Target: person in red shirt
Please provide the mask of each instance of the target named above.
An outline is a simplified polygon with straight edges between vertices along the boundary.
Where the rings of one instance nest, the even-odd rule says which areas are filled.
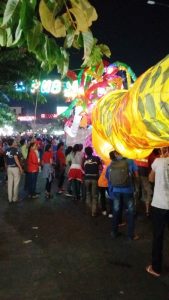
[[[57,169],[58,175],[57,173],[58,179],[58,192],[60,195],[63,191],[63,187],[65,176],[66,159],[65,157],[64,150],[64,143],[62,142],[60,142],[57,147],[56,158],[57,163],[58,167]]]
[[[53,157],[52,148],[51,144],[47,144],[45,148],[45,151],[42,157],[42,159],[43,173],[42,173],[44,178],[46,178],[45,194],[46,198],[50,198],[51,196],[51,187],[53,176]]]
[[[32,198],[37,198],[38,196],[36,192],[37,176],[38,176],[39,168],[39,163],[38,159],[37,150],[38,146],[36,142],[32,142],[29,147],[28,150],[27,163],[28,181],[28,187],[29,197]]]

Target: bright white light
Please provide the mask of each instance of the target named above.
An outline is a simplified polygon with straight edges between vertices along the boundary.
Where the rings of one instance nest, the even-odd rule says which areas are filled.
[[[35,120],[35,116],[19,116],[16,118],[20,121],[31,121]]]
[[[113,71],[115,67],[113,65],[109,65],[107,68],[107,74],[111,74]]]
[[[53,131],[53,134],[57,136],[65,134],[64,133],[64,131],[62,130],[57,130]]]
[[[65,81],[64,91],[64,95],[65,97],[69,97],[73,98],[77,96],[78,94],[78,81],[76,80],[72,82],[72,83],[68,81],[66,83]]]
[[[169,8],[169,5],[165,3],[159,2],[148,0],[147,3],[147,4],[154,5],[162,6],[167,7]]]
[[[12,136],[14,134],[13,127],[11,126],[5,125],[5,126],[0,128],[0,135],[5,136]]]
[[[106,91],[106,89],[102,87],[100,87],[97,89],[97,93],[98,97],[103,97],[101,96],[105,95]]]
[[[146,4],[155,5],[155,1],[150,1],[152,0],[146,2],[148,3]]]
[[[40,87],[40,83],[41,84],[39,80],[35,79],[34,81],[33,79],[31,86],[31,91],[30,89],[31,93],[34,93],[38,91]]]
[[[47,133],[47,129],[45,127],[43,130],[44,135],[45,134]]]
[[[57,106],[56,109],[57,115],[59,115],[66,111],[68,107],[69,106]]]
[[[52,82],[51,80],[43,80],[41,86],[41,93],[50,93]]]
[[[51,90],[49,91],[53,94],[57,94],[61,92],[61,89],[62,85],[60,80],[54,80],[52,83]]]
[[[79,87],[78,91],[78,95],[84,95],[84,88],[83,87]]]

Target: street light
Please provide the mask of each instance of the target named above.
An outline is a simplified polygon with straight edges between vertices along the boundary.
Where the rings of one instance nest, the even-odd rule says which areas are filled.
[[[154,1],[148,0],[147,3],[147,4],[152,5],[158,5],[162,6],[167,7],[169,8],[169,5],[164,3]]]

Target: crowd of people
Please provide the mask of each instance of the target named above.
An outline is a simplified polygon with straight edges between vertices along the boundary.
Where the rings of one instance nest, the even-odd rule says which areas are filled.
[[[26,197],[34,199],[40,197],[36,189],[38,176],[40,169],[45,182],[44,192],[46,199],[53,198],[52,191],[56,191],[59,195],[63,194],[77,203],[82,200],[86,205],[86,209],[92,217],[96,217],[100,213],[104,216],[108,216],[112,218],[112,229],[111,236],[114,240],[120,235],[119,228],[127,223],[127,237],[129,241],[138,240],[139,238],[135,231],[135,223],[137,211],[137,204],[141,199],[145,204],[145,213],[146,217],[152,216],[153,230],[152,257],[152,263],[146,267],[146,271],[155,277],[159,277],[161,273],[164,233],[166,224],[169,224],[169,148],[155,149],[150,156],[144,159],[138,160],[133,160],[122,157],[116,150],[112,150],[109,154],[110,158],[110,162],[108,166],[95,154],[93,148],[90,146],[83,148],[83,144],[77,144],[66,147],[63,141],[58,141],[55,139],[30,137],[29,139],[23,138],[19,139],[9,138],[0,141],[0,168],[4,172],[7,183],[8,199],[9,204],[15,203],[19,201],[19,187],[21,176],[24,176],[24,189]]]

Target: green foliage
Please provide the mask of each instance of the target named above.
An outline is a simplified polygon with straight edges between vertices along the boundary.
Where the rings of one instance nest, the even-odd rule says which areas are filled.
[[[4,125],[8,125],[13,124],[16,120],[16,118],[14,114],[10,109],[7,104],[3,103],[0,103],[0,126]]]
[[[14,91],[14,85],[16,82],[23,81],[26,85],[30,84],[31,79],[35,78],[39,78],[40,69],[40,65],[34,57],[30,54],[29,54],[25,48],[0,48],[0,69],[4,71],[0,73],[0,91],[1,91],[9,95],[9,91]],[[44,74],[41,71],[42,75]]]
[[[106,45],[98,44],[90,29],[92,24],[97,18],[97,14],[95,8],[86,0],[1,0],[0,11],[0,69],[4,71],[0,75],[0,111],[0,125],[6,120],[4,118],[13,120],[9,112],[4,113],[5,109],[8,110],[7,106],[8,96],[20,100],[30,100],[33,102],[44,103],[46,100],[44,96],[39,94],[36,97],[26,91],[21,93],[16,92],[14,88],[14,82],[23,81],[28,88],[32,78],[40,78],[44,73],[39,74],[42,67],[45,72],[51,72],[56,66],[58,72],[64,77],[67,73],[69,66],[69,54],[68,49],[72,47],[78,49],[84,48],[83,66],[99,65],[98,73],[102,72],[103,66],[102,59],[103,55],[110,56],[110,50]]]
[[[40,65],[36,59],[29,53],[27,52],[25,48],[0,48],[0,69],[4,71],[0,73],[0,108],[4,107],[0,111],[0,126],[7,121],[13,122],[15,119],[15,117],[7,118],[5,120],[4,116],[9,116],[4,113],[4,109],[8,108],[8,113],[10,110],[8,107],[11,98],[17,100],[22,101],[26,100],[35,103],[36,101],[36,97],[28,91],[30,90],[31,79],[35,78],[39,78],[44,76],[43,72],[40,73]],[[15,89],[14,84],[23,80],[25,86],[27,86],[27,90],[23,92],[18,93]],[[46,98],[43,95],[39,94],[37,100],[38,103],[42,103],[46,102]],[[12,115],[14,113],[10,112]]]
[[[89,66],[99,64],[101,62],[103,55],[110,56],[110,49],[105,45],[98,45],[89,28],[97,18],[97,14],[95,8],[90,4],[88,0],[32,0],[28,1],[20,0],[3,0],[3,6],[1,9],[3,12],[3,17],[0,21],[0,46],[5,47],[22,47],[27,48],[30,53],[31,51],[39,61],[44,69],[49,72],[57,67],[58,72],[65,76],[69,67],[69,54],[67,49],[71,47],[80,48],[84,47],[83,66]]]

